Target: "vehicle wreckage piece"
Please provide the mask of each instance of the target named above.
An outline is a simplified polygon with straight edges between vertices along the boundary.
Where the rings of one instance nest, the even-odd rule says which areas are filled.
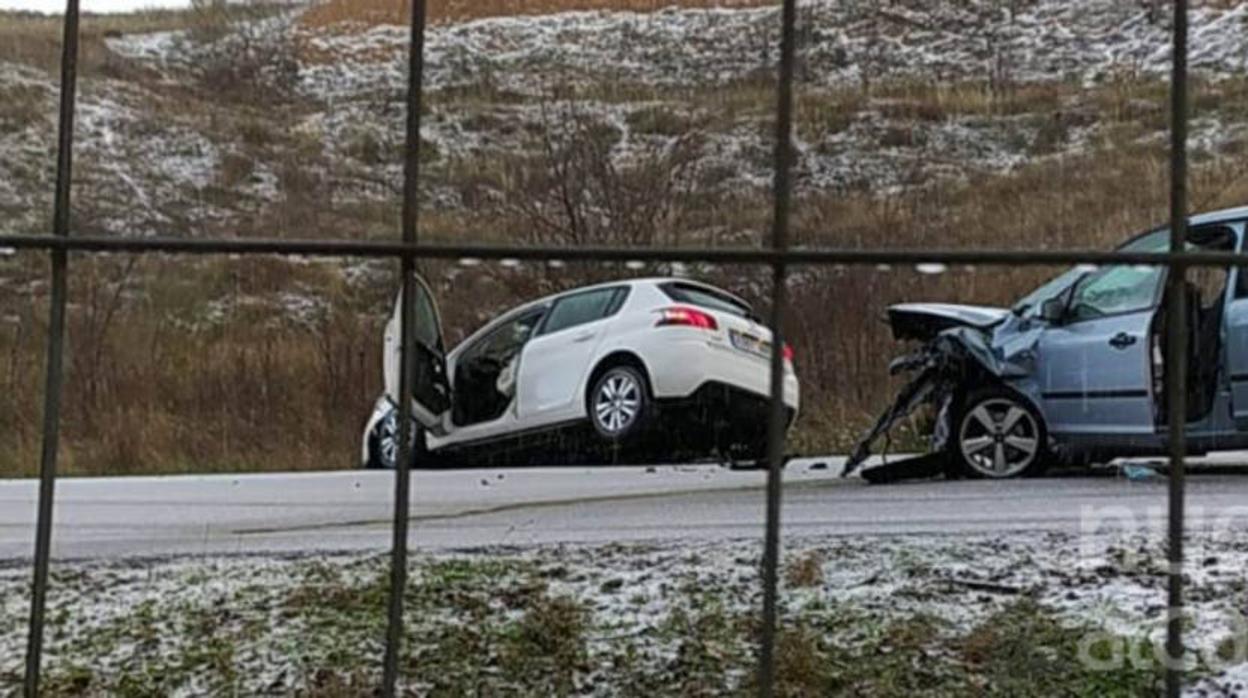
[[[934,478],[949,471],[949,454],[945,451],[941,451],[890,462],[862,470],[862,478],[872,484],[885,484],[912,479]]]
[[[991,328],[1013,318],[1008,310],[939,304],[908,304],[890,307],[889,316],[895,338],[902,340],[924,340],[925,344],[916,352],[896,358],[890,363],[889,373],[915,372],[914,377],[901,388],[893,402],[861,440],[847,461],[844,476],[852,474],[868,459],[876,442],[887,435],[894,426],[925,404],[937,405],[937,414],[928,454],[871,468],[862,476],[870,482],[886,482],[915,477],[932,477],[949,470],[949,454],[955,398],[970,388],[1028,374],[1029,367],[1007,360],[991,344]]]

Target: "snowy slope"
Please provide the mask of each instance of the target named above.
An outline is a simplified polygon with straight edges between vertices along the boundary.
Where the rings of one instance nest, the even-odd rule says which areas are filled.
[[[125,70],[84,79],[80,94],[77,193],[83,225],[93,231],[143,235],[236,228],[261,216],[289,194],[292,176],[320,181],[305,199],[357,207],[393,201],[401,178],[407,31],[405,27],[343,24],[311,29],[300,24],[297,10],[206,42],[179,31],[111,37],[104,43]],[[1026,111],[939,114],[928,119],[904,113],[908,102],[874,92],[881,85],[905,92],[970,81],[1007,95],[1036,83],[1088,88],[1163,77],[1169,69],[1167,22],[1126,0],[1040,0],[1005,8],[998,2],[941,3],[916,0],[890,4],[844,1],[802,3],[799,13],[800,95],[842,115],[799,116],[797,182],[799,193],[863,191],[884,195],[945,180],[1013,170],[1044,159],[1089,152],[1109,131],[1096,105],[1069,95]],[[696,134],[698,186],[715,197],[764,193],[770,181],[770,80],[776,61],[778,18],[775,8],[626,12],[571,12],[544,16],[495,18],[429,28],[425,79],[431,104],[422,135],[438,159],[426,172],[426,206],[451,213],[502,198],[492,182],[464,184],[465,173],[508,158],[540,154],[555,111],[572,110],[614,132],[613,155],[621,164],[674,147],[678,134],[637,128],[648,109],[687,122]],[[40,117],[0,124],[0,230],[37,230],[49,216],[56,88],[53,76],[30,66],[0,62],[0,93],[38,101]],[[209,80],[206,67],[223,57],[248,61],[295,47],[291,96],[278,108],[210,101],[212,87],[187,103],[183,88]],[[1248,65],[1248,2],[1219,8],[1199,7],[1192,12],[1192,67],[1207,79],[1240,79]],[[1248,115],[1204,114],[1194,125],[1193,144],[1198,153],[1213,156],[1248,142]],[[1139,142],[1162,144],[1165,120],[1151,116]],[[274,134],[246,144],[248,121],[268,121]],[[252,78],[262,99],[271,66],[261,66]]]

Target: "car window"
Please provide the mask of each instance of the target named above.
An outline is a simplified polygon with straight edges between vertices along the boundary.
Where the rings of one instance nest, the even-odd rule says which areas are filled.
[[[549,315],[540,334],[550,334],[607,317],[617,311],[622,305],[622,297],[628,290],[616,287],[596,290],[574,294],[558,300]]]
[[[1078,268],[1072,268],[1046,283],[1017,301],[1013,306],[1018,313],[1027,316],[1033,316],[1038,315],[1044,301],[1057,296],[1065,290],[1079,278],[1085,274],[1085,270]]]
[[[670,298],[675,301],[732,314],[741,317],[752,317],[752,311],[750,307],[742,303],[731,296],[698,286],[689,284],[669,283],[660,286],[661,290]]]
[[[418,283],[415,287],[415,324],[414,331],[417,341],[425,346],[438,349],[439,351],[443,350],[441,332],[437,312],[432,299],[423,285]]]
[[[1164,267],[1125,265],[1114,265],[1092,273],[1077,286],[1070,302],[1070,316],[1072,320],[1082,320],[1148,309],[1155,304],[1164,272]]]
[[[1146,270],[1146,267],[1124,267],[1114,266],[1100,269],[1089,273],[1085,268],[1077,267],[1068,270],[1017,301],[1013,306],[1016,311],[1028,316],[1033,316],[1039,313],[1043,303],[1065,291],[1078,280],[1087,276],[1080,286],[1096,283],[1097,277],[1109,275],[1115,270],[1120,268]],[[1168,249],[1170,243],[1168,230],[1163,229],[1150,232],[1132,239],[1117,249],[1126,252],[1160,252]],[[1132,283],[1130,279],[1114,271],[1111,278],[1104,279],[1099,285],[1091,290],[1095,292],[1107,293],[1111,286],[1119,286]],[[1143,306],[1134,309],[1143,309],[1151,306],[1154,299],[1150,294]],[[1109,297],[1102,295],[1098,302],[1109,302]],[[1090,313],[1096,312],[1099,308],[1091,307],[1084,309]],[[1127,297],[1118,296],[1121,302],[1126,303]],[[1127,308],[1109,312],[1128,312]],[[1136,279],[1141,283],[1147,284],[1147,279]],[[1072,311],[1077,300],[1072,298]],[[1145,289],[1135,289],[1142,293]],[[1161,269],[1153,269],[1155,273]],[[1081,317],[1074,319],[1087,319]]]
[[[527,341],[543,316],[543,310],[524,314],[503,324],[490,332],[465,350],[459,363],[464,364],[477,359],[490,359],[503,363],[511,359]]]
[[[1144,310],[1153,307],[1160,299],[1160,288],[1166,268],[1140,265],[1115,265],[1103,268],[1089,275],[1075,288],[1070,305],[1071,318],[1076,321],[1109,315]],[[1235,238],[1233,229],[1223,225],[1207,225],[1190,228],[1186,250],[1228,250],[1234,248]],[[1224,268],[1198,269],[1188,271],[1188,283],[1200,296],[1202,307],[1208,307],[1224,294],[1227,272]],[[1144,252],[1159,252],[1170,250],[1169,230],[1160,230],[1141,236],[1122,248],[1127,251]]]

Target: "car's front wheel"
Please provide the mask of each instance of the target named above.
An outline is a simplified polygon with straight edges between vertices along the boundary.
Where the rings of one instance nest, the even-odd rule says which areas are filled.
[[[646,381],[640,372],[631,366],[623,365],[607,369],[598,378],[591,389],[588,402],[590,420],[599,436],[612,443],[618,443],[640,431],[648,415],[650,404]]]
[[[369,457],[367,465],[368,469],[394,469],[398,461],[399,440],[398,429],[398,410],[390,410],[374,427],[369,439]],[[429,455],[424,447],[423,428],[413,420],[411,430],[413,467],[423,464],[428,465]]]
[[[1047,464],[1046,429],[1041,416],[1025,399],[1004,388],[991,388],[971,393],[965,400],[954,430],[954,464],[964,474],[974,477],[997,479],[1015,478],[1039,474]]]

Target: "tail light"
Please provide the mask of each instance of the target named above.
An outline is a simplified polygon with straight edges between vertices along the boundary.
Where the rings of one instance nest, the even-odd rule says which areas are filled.
[[[795,357],[795,353],[791,345],[786,342],[783,345],[782,354],[785,361],[789,362],[793,362]]]
[[[712,315],[697,309],[686,307],[678,306],[660,310],[660,319],[655,326],[681,326],[714,331],[718,329],[718,323]]]

